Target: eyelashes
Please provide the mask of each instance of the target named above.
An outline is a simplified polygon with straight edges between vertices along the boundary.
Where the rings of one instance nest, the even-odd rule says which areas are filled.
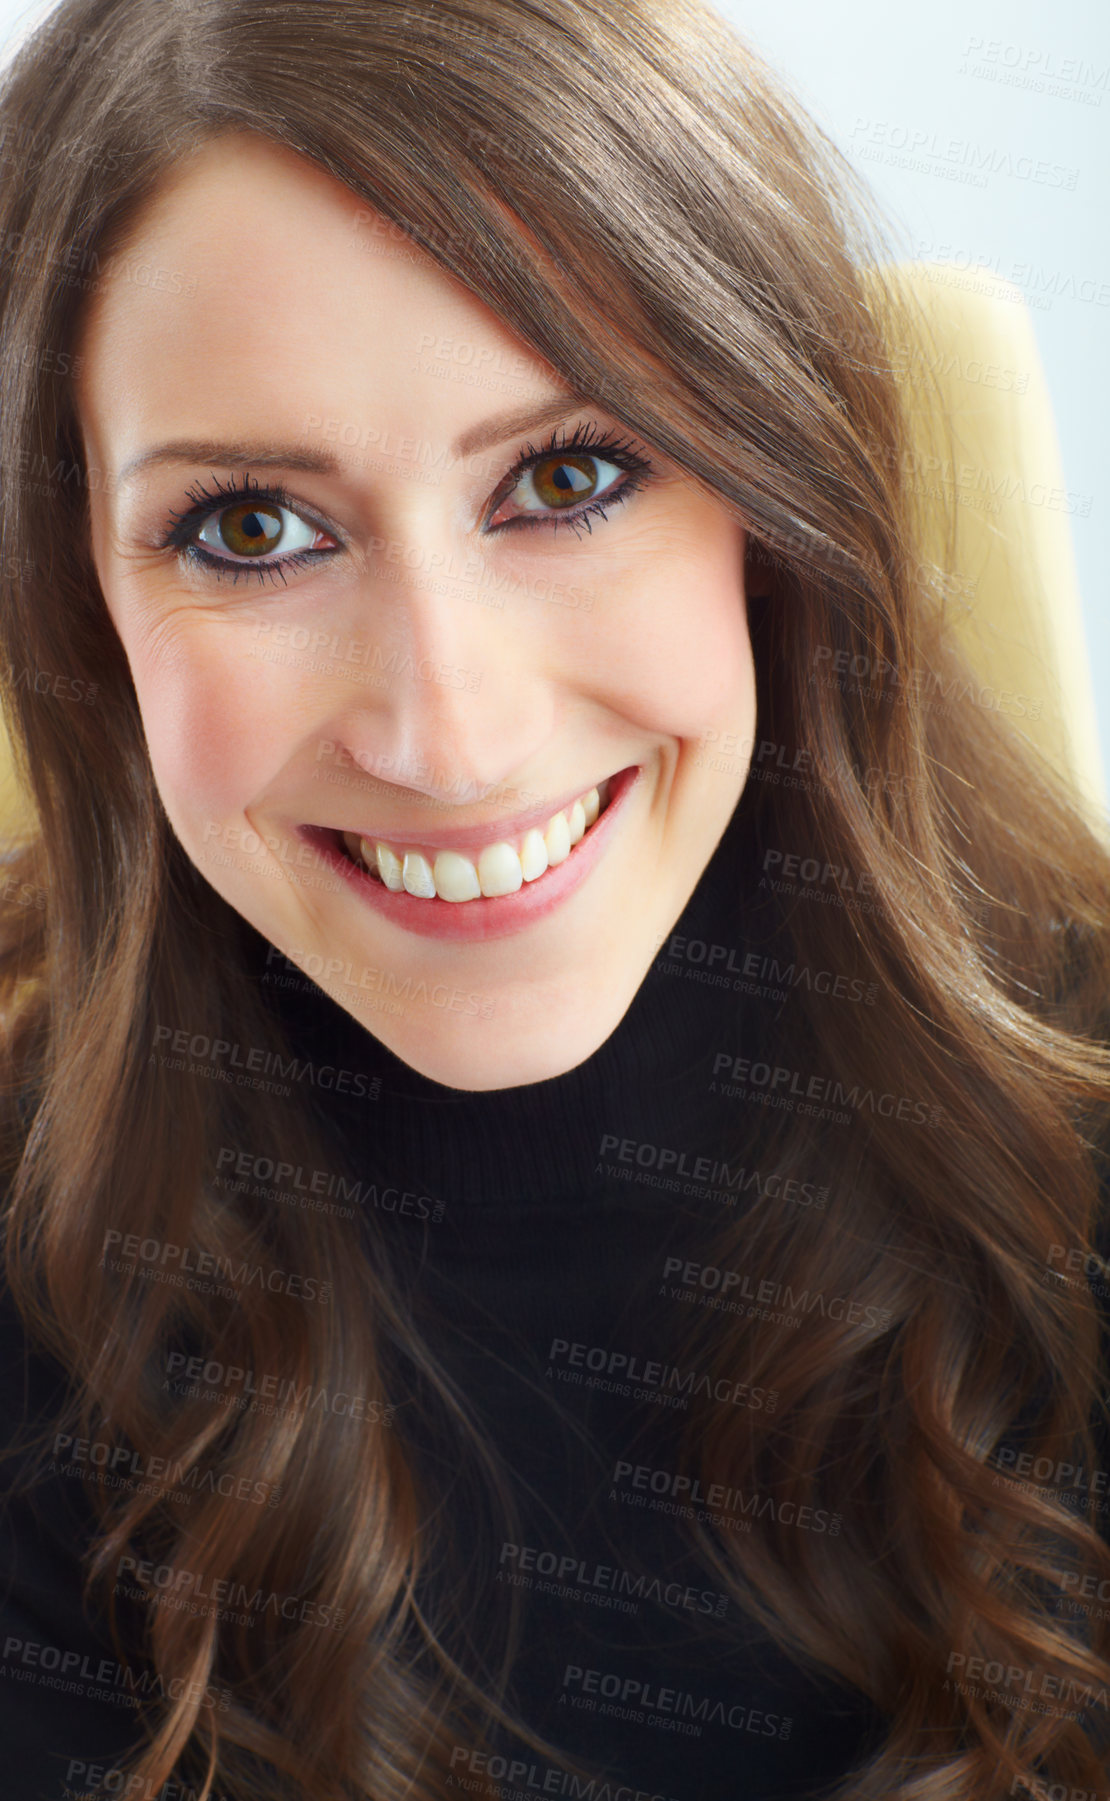
[[[300,503],[294,503],[282,483],[260,485],[249,474],[225,484],[213,475],[210,487],[199,481],[187,490],[188,508],[170,511],[159,549],[174,549],[183,563],[221,580],[245,578],[284,584],[289,570],[319,564],[344,548],[328,525]],[[583,528],[592,534],[591,516],[606,520],[609,510],[649,483],[655,473],[650,460],[629,441],[601,431],[592,423],[575,429],[569,440],[558,426],[539,450],[529,443],[522,448],[482,514],[483,535],[495,536],[503,531],[570,528],[579,536]],[[199,534],[221,531],[221,521],[230,513],[235,521],[231,530],[251,545],[280,544],[296,537],[298,526],[309,538],[278,557],[218,555],[206,548]],[[581,500],[572,508],[549,502],[533,490],[538,503],[498,523],[490,523],[530,475],[560,501],[580,494]],[[608,463],[625,480],[609,486],[591,474],[591,466]],[[333,542],[320,547],[311,542],[312,536],[330,538]],[[281,519],[283,512],[293,516],[293,531]]]
[[[262,487],[247,474],[239,481],[225,485],[214,475],[211,489],[199,481],[186,491],[193,505],[182,511],[170,510],[170,527],[159,544],[160,549],[175,549],[184,563],[214,573],[217,579],[239,580],[243,576],[284,583],[286,570],[312,563],[334,554],[337,547],[300,549],[268,561],[212,555],[197,539],[197,534],[231,511],[244,514],[239,530],[244,537],[280,539],[287,534],[278,514],[290,511],[303,526],[312,522],[302,507],[295,508],[285,488],[279,482]],[[323,525],[318,525],[316,535],[331,535]]]
[[[573,460],[608,461],[626,474],[626,479],[617,489],[610,488],[598,497],[588,497],[587,503],[571,512],[562,509],[530,518],[518,515],[495,530],[523,527],[527,529],[585,524],[587,531],[593,531],[588,522],[591,513],[606,518],[608,507],[621,503],[649,481],[654,472],[652,464],[629,440],[602,433],[591,423],[575,430],[569,442],[561,428],[554,429],[547,443],[538,451],[530,443],[521,451],[498,491],[502,497],[512,493],[523,475],[549,461],[557,467],[573,467]],[[490,510],[495,515],[499,501]]]

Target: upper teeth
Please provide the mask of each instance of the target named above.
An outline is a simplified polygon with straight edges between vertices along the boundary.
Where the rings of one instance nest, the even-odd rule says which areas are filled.
[[[423,852],[344,832],[346,848],[392,891],[456,902],[509,895],[543,874],[548,867],[563,862],[596,819],[610,797],[608,777],[548,820],[543,830],[532,828],[516,839],[494,841],[474,857],[448,848],[434,853],[431,859]]]

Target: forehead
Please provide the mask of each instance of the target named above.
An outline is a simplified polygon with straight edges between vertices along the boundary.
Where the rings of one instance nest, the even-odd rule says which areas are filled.
[[[77,395],[84,419],[99,436],[110,423],[124,457],[172,414],[174,430],[201,435],[231,421],[212,412],[233,413],[237,435],[275,419],[302,431],[307,418],[326,414],[355,422],[367,413],[435,419],[436,429],[453,436],[490,404],[489,384],[442,379],[445,352],[453,374],[470,365],[495,368],[506,403],[535,387],[548,368],[503,320],[385,218],[330,174],[283,147],[244,133],[215,140],[168,174],[111,264],[83,324],[80,347],[85,361]]]

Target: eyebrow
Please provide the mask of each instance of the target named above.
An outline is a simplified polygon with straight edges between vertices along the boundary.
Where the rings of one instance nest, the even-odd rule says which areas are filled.
[[[251,465],[262,467],[278,467],[333,476],[341,473],[341,461],[331,452],[308,449],[302,445],[192,439],[175,439],[138,453],[123,466],[116,480],[121,487],[142,471],[154,466],[212,464],[220,466]],[[460,435],[451,449],[454,457],[459,460],[522,433],[556,423],[578,410],[583,403],[573,394],[561,391],[543,403],[494,415]]]
[[[453,448],[455,456],[465,457],[531,430],[539,429],[548,424],[555,424],[581,408],[583,403],[578,396],[562,391],[551,396],[537,408],[534,403],[522,409],[517,409],[496,415],[460,435]]]

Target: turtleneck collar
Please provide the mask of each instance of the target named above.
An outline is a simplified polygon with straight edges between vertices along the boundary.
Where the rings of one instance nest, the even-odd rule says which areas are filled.
[[[756,898],[758,878],[749,813],[742,800],[681,915],[614,1031],[587,1059],[563,1074],[519,1087],[475,1092],[447,1087],[410,1068],[305,976],[275,978],[269,969],[260,978],[298,1056],[364,1072],[375,1099],[329,1096],[328,1117],[358,1168],[423,1191],[433,1202],[491,1207],[573,1206],[603,1187],[606,1165],[636,1175],[663,1148],[685,1151],[690,1160],[711,1149],[728,1105],[710,1094],[714,1053],[724,1048],[734,1055],[751,1036],[752,984],[739,974],[754,947],[765,956],[773,929],[765,891]],[[266,942],[259,937],[260,963],[265,965]]]

